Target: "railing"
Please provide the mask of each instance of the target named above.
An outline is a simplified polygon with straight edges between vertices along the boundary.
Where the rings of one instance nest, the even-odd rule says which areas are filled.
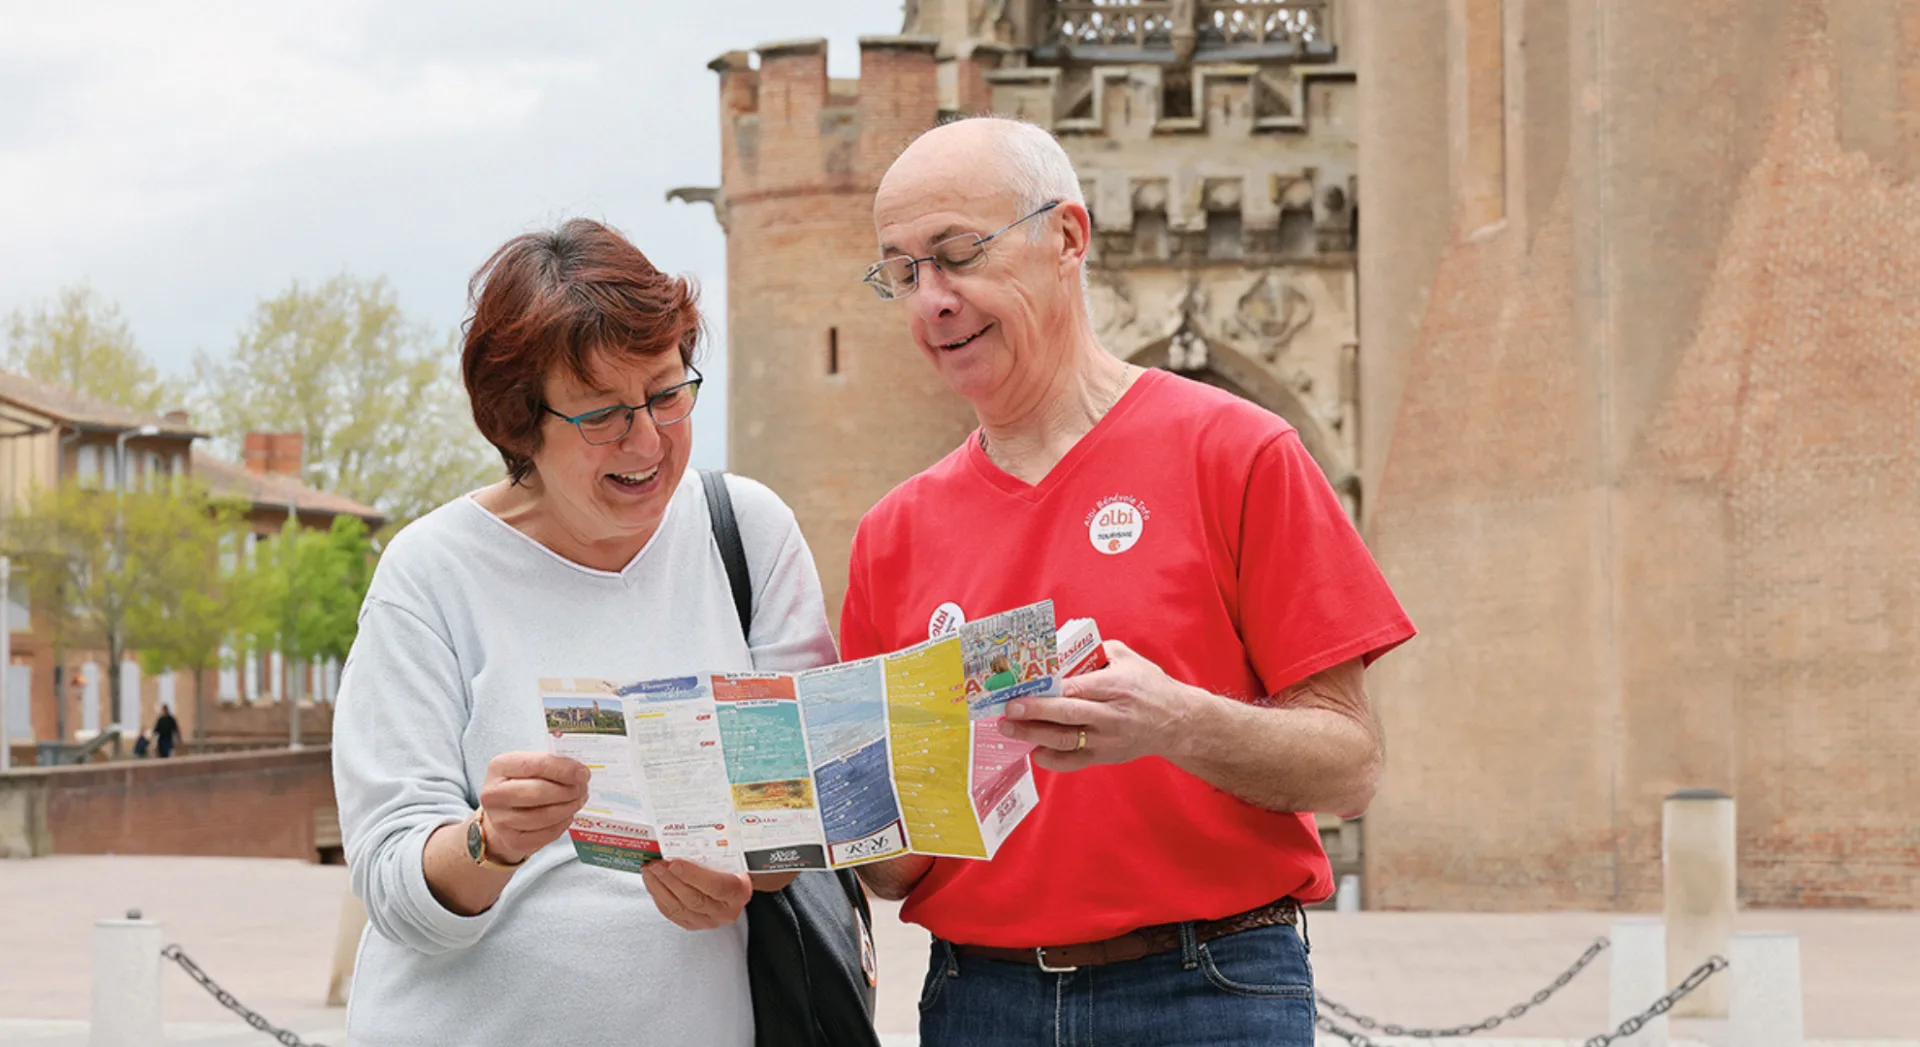
[[[1062,2],[1055,4],[1050,36],[1056,42],[1071,47],[1112,47],[1129,45],[1139,48],[1171,48],[1176,4],[1170,0],[1122,3],[1093,0],[1090,2]]]
[[[1199,40],[1203,48],[1211,44],[1222,47],[1259,46],[1280,43],[1291,43],[1304,53],[1315,44],[1327,43],[1326,4],[1323,0],[1296,0],[1292,2],[1252,2],[1248,0],[1198,0]]]
[[[1194,51],[1305,56],[1333,53],[1327,0],[1058,0],[1052,7],[1047,35],[1047,47],[1090,57],[1123,52],[1166,52],[1185,61]]]
[[[71,743],[54,741],[38,743],[38,764],[42,766],[81,764],[89,762],[95,754],[111,745],[117,758],[121,749],[121,736],[118,726],[109,726],[84,742]]]

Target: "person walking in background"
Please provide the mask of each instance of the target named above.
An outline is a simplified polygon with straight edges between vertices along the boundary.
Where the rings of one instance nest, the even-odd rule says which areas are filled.
[[[169,758],[173,752],[180,733],[178,724],[167,705],[162,705],[152,731],[154,750],[159,758]]]

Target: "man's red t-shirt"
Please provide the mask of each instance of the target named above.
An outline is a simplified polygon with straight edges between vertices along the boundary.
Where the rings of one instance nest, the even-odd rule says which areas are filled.
[[[862,519],[854,539],[841,634],[843,657],[856,659],[900,649],[967,620],[1051,597],[1058,621],[1091,616],[1104,638],[1121,640],[1180,681],[1238,699],[1265,698],[1314,673],[1360,656],[1370,660],[1414,635],[1407,619],[1324,476],[1285,421],[1243,399],[1163,371],[1148,371],[1037,486],[1010,477],[986,458],[977,436],[889,494]],[[1313,903],[1332,893],[1331,875],[1311,814],[1276,813],[1246,803],[1156,757],[1067,773],[1035,769],[1040,802],[990,861],[940,858],[910,894],[902,915],[950,942],[1023,948],[1097,941],[1146,925],[1229,916],[1287,896]]]

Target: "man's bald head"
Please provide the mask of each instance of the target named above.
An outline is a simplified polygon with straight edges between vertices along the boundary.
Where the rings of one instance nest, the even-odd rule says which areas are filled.
[[[1034,124],[1014,119],[987,116],[956,120],[924,132],[902,152],[882,179],[876,199],[876,209],[888,198],[931,199],[960,195],[980,204],[995,196],[1004,200],[1004,211],[1023,215],[1051,202],[1084,204],[1084,196],[1069,157],[1050,133]],[[1043,231],[1037,225],[1031,234],[1036,237]]]

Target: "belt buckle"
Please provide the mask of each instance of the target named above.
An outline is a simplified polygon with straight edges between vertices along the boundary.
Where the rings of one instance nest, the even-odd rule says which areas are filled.
[[[1034,947],[1034,953],[1039,969],[1046,973],[1061,974],[1077,972],[1079,966],[1064,966],[1058,967],[1050,966],[1045,958],[1046,947]]]

